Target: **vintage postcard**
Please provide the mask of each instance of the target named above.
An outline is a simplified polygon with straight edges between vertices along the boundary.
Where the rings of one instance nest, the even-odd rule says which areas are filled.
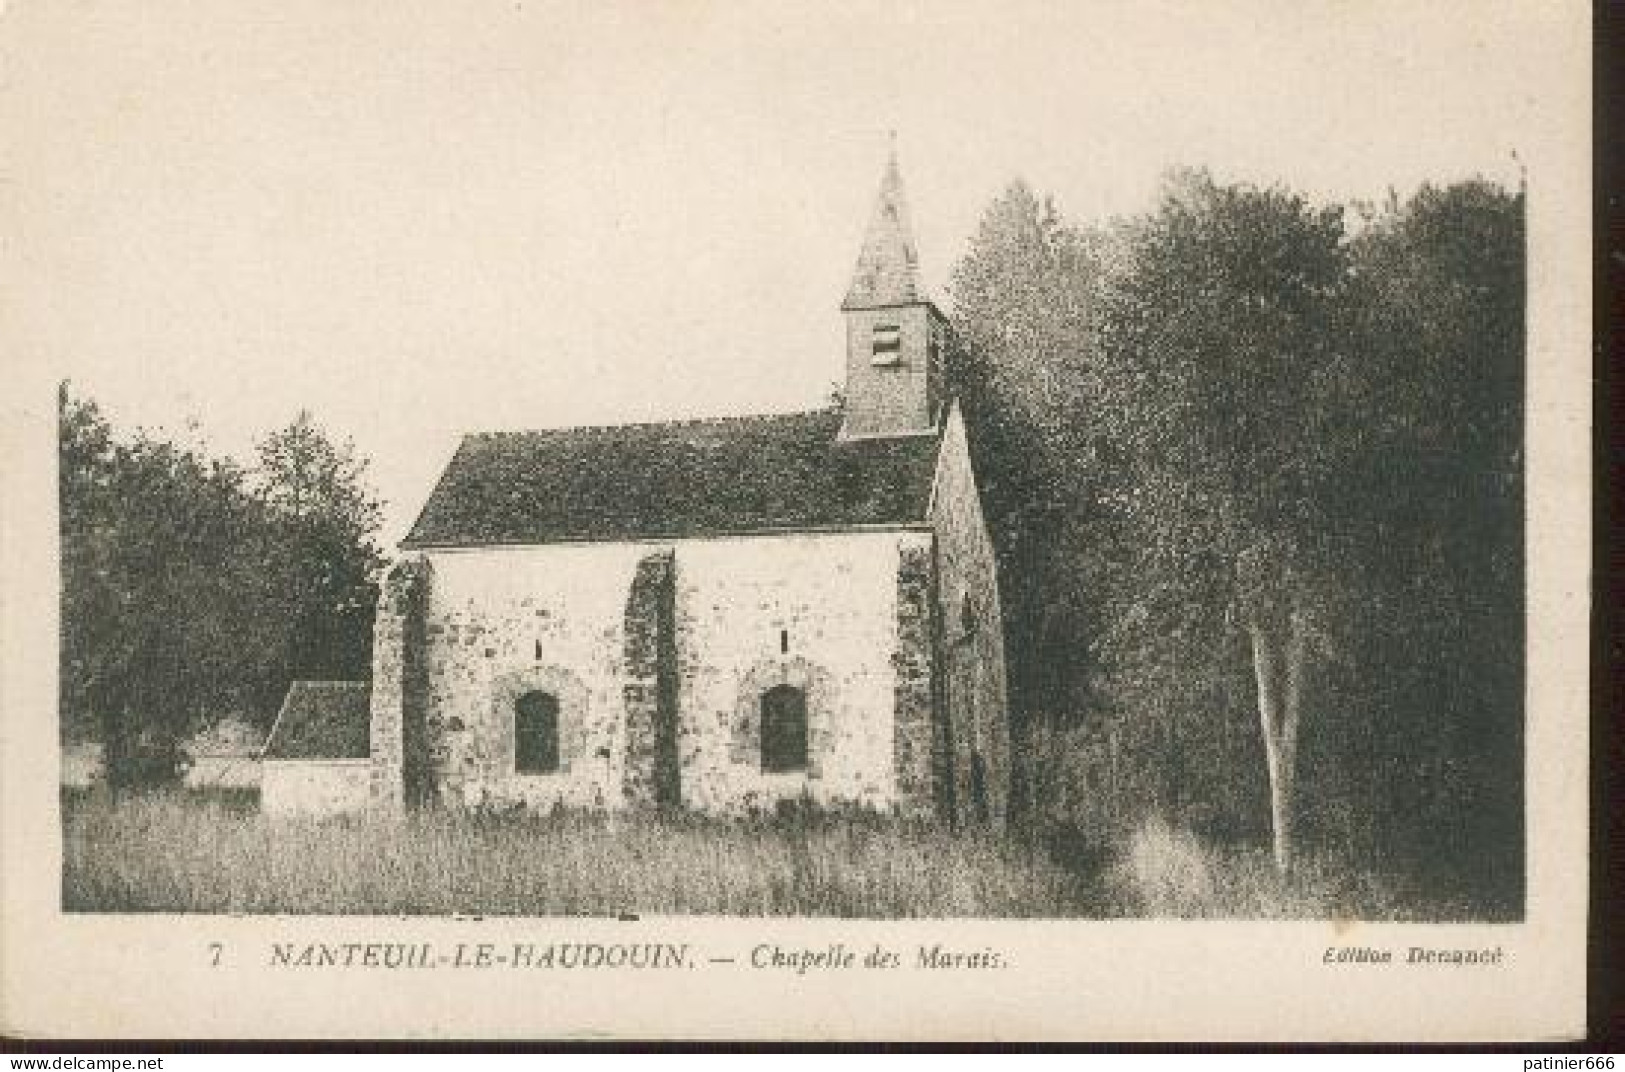
[[[1022,2],[858,3],[10,2],[0,16],[5,392],[0,807],[0,1031],[26,1037],[1417,1041],[1559,1040],[1584,1033],[1589,467],[1590,19],[1581,3]]]

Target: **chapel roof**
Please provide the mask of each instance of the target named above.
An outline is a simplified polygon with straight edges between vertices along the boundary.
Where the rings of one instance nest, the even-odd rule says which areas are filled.
[[[802,413],[465,436],[402,546],[406,548],[684,537],[925,522],[940,435],[840,439],[841,412],[834,408]]]
[[[273,760],[326,759],[366,759],[370,754],[370,683],[350,681],[294,681],[290,687],[266,745],[264,758]]]

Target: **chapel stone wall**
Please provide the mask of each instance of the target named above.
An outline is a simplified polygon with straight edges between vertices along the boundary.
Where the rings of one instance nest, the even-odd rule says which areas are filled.
[[[901,547],[930,547],[930,533],[885,531],[786,535],[684,542],[676,550],[676,622],[683,798],[688,807],[727,813],[774,809],[783,802],[802,800],[824,807],[859,806],[888,811],[910,804],[900,795],[894,760],[893,710],[898,670],[898,566]],[[805,771],[773,774],[763,770],[760,732],[761,694],[778,684],[802,689],[807,698],[809,754]]]
[[[618,808],[627,802],[627,683],[639,684],[626,674],[629,602],[641,564],[654,549],[644,545],[600,543],[431,551],[436,580],[426,607],[426,705],[433,748],[430,775],[444,803],[471,807]],[[557,702],[558,770],[548,773],[517,772],[514,709],[519,698],[532,691],[545,692]]]
[[[423,603],[423,705],[429,777],[442,801],[474,806],[681,807],[732,814],[775,809],[784,800],[929,813],[930,788],[918,773],[931,748],[905,735],[907,778],[900,777],[894,703],[904,694],[929,706],[930,636],[918,594],[929,588],[930,533],[885,531],[456,550],[430,552],[434,581]],[[785,683],[806,694],[809,753],[805,770],[772,774],[763,770],[759,722],[762,692]],[[519,775],[514,770],[513,705],[527,689],[543,689],[560,700],[560,769],[551,775]],[[899,598],[908,601],[910,628],[900,628]],[[899,586],[905,548],[912,581]]]
[[[943,721],[939,729],[943,762],[938,771],[939,789],[957,822],[1004,824],[1010,791],[1009,721],[1002,613],[996,576],[996,560],[974,480],[965,426],[956,405],[947,420],[933,503],[933,522],[937,535],[937,591]]]
[[[934,547],[929,541],[914,541],[899,546],[896,574],[896,639],[893,655],[894,682],[893,763],[899,810],[909,818],[924,819],[946,814],[947,808],[939,785],[938,730],[940,695],[938,690],[936,585]]]

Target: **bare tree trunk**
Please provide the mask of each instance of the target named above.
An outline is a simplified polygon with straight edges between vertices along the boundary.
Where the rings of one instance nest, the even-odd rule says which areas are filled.
[[[1297,778],[1298,772],[1297,760],[1302,710],[1302,697],[1306,665],[1307,631],[1302,613],[1294,598],[1286,623],[1286,659],[1281,731],[1281,769],[1282,795],[1285,802],[1281,818],[1285,832],[1286,855],[1284,864],[1278,852],[1277,865],[1283,874],[1289,872],[1296,852],[1295,822],[1298,810]]]
[[[1273,857],[1278,871],[1284,876],[1291,871],[1296,849],[1294,830],[1296,810],[1296,763],[1305,655],[1305,633],[1300,613],[1295,603],[1282,622],[1272,629],[1261,606],[1250,607],[1247,616],[1270,790]]]

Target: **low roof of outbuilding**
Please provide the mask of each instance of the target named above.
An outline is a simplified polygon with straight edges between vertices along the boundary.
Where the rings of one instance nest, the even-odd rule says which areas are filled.
[[[264,758],[274,760],[325,759],[366,759],[370,754],[370,683],[354,681],[295,681],[289,689],[266,744]]]

